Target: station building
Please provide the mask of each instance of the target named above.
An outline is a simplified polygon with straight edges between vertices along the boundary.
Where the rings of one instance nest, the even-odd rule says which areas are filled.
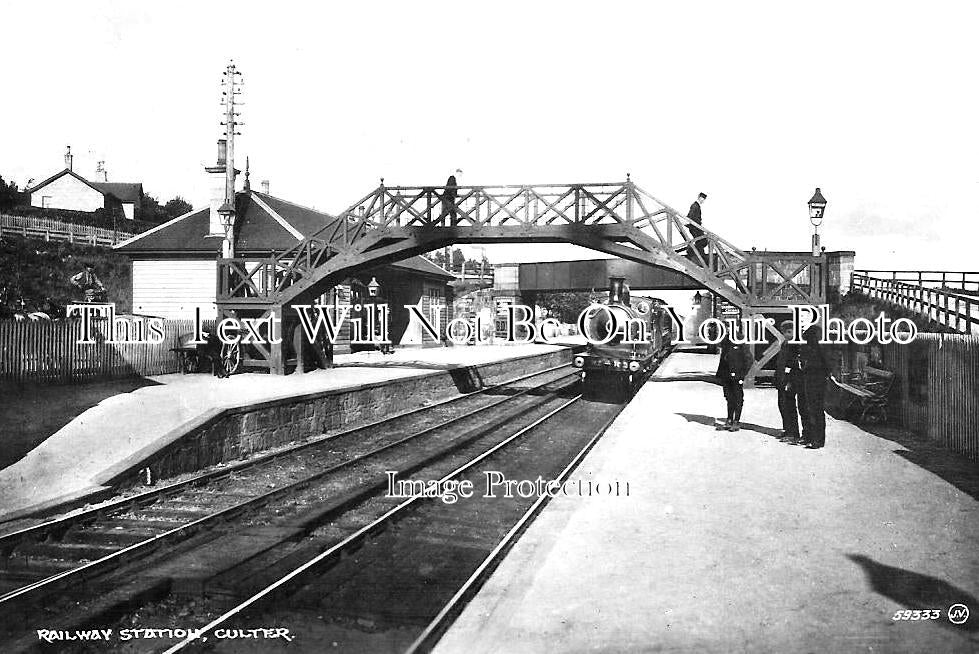
[[[221,256],[222,238],[215,238],[215,207],[204,207],[178,217],[115,246],[116,250],[132,260],[132,305],[134,314],[172,319],[193,319],[198,306],[204,319],[216,318],[217,259]],[[416,256],[405,260],[377,267],[352,276],[319,298],[320,303],[336,305],[353,304],[368,296],[368,285],[374,281],[380,285],[380,296],[391,306],[390,339],[397,345],[431,345],[430,339],[422,340],[410,326],[409,314],[404,305],[419,305],[427,317],[432,305],[451,306],[451,274],[423,257]],[[246,175],[245,189],[235,195],[234,243],[236,256],[259,259],[283,252],[337,220],[335,216],[251,189]],[[337,342],[336,352],[343,353],[350,335],[348,327]],[[442,309],[440,329],[444,332],[449,313]]]

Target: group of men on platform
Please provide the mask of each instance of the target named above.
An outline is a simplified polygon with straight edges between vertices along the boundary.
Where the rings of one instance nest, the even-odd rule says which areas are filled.
[[[791,343],[793,323],[789,320],[780,323],[780,330],[786,339],[776,357],[775,382],[778,394],[778,405],[783,424],[784,438],[790,442],[803,445],[811,450],[825,446],[825,397],[827,380],[830,376],[830,369],[823,346],[819,344],[820,333],[817,326],[810,327],[804,334],[805,342],[801,345]],[[800,417],[802,426],[800,435]]]
[[[820,333],[818,326],[810,327],[804,334],[804,341],[801,345],[792,343],[793,321],[784,321],[779,328],[786,340],[777,355],[774,381],[778,394],[778,404],[783,426],[783,440],[794,445],[802,445],[809,449],[819,449],[825,445],[825,401],[826,383],[830,376],[830,369],[823,346],[819,343]],[[721,342],[719,362],[716,375],[722,386],[727,406],[727,418],[716,427],[720,430],[738,431],[744,400],[743,384],[754,362],[750,347],[741,341],[739,334],[737,339],[726,338]]]
[[[826,382],[830,375],[830,368],[823,348],[819,342],[819,328],[814,325],[804,333],[805,344],[792,344],[793,321],[785,321],[780,324],[780,330],[786,340],[778,353],[776,361],[775,382],[778,392],[778,405],[783,425],[783,437],[785,441],[812,449],[822,448],[825,444],[825,396]],[[716,375],[721,381],[727,406],[727,419],[717,428],[736,432],[740,427],[740,417],[744,402],[743,383],[754,360],[749,347],[727,340],[721,345],[721,355]],[[695,252],[706,258],[704,246],[700,239],[704,234],[702,228],[702,206],[707,197],[705,193],[700,193],[688,211],[687,218],[692,222],[687,225],[694,243],[686,248],[687,256],[694,257]]]

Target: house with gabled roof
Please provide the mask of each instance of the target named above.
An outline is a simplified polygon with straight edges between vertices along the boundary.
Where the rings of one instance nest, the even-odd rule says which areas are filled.
[[[134,314],[167,318],[193,318],[199,306],[203,318],[216,317],[217,259],[221,256],[223,239],[214,236],[223,230],[216,224],[215,210],[213,206],[195,210],[157,226],[113,247],[132,260],[132,305]],[[427,316],[431,304],[450,306],[453,275],[425,258],[417,256],[402,261],[380,266],[352,276],[319,300],[324,304],[356,304],[367,295],[367,286],[372,280],[380,284],[381,294],[390,304],[390,337],[395,344],[400,343],[410,322],[405,305],[420,305]],[[234,250],[237,257],[260,259],[288,250],[309,236],[338,220],[335,216],[251,189],[246,175],[244,190],[235,194]],[[443,330],[449,315],[443,309],[441,318]],[[221,190],[216,183],[214,205]],[[208,172],[220,169],[220,165],[207,168]]]
[[[88,212],[93,212],[97,210],[118,208],[127,219],[135,219],[139,212],[143,195],[142,183],[102,182],[89,181],[68,167],[29,189],[32,206]]]

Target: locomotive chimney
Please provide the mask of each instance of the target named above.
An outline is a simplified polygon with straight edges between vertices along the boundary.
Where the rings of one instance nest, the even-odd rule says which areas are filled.
[[[623,294],[625,283],[625,277],[613,276],[609,278],[609,304],[619,304],[623,302]]]

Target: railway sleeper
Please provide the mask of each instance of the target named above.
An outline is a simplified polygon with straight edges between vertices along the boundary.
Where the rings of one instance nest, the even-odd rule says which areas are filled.
[[[25,556],[30,559],[39,558],[58,559],[74,561],[91,560],[99,559],[120,549],[120,547],[103,544],[66,542],[62,541],[57,543],[48,542],[24,544],[18,548],[18,554]]]
[[[93,544],[115,544],[122,547],[137,543],[162,533],[165,529],[157,529],[150,527],[131,527],[115,526],[109,525],[97,525],[72,532],[66,535],[64,542],[86,543]],[[167,529],[173,527],[168,525]]]

